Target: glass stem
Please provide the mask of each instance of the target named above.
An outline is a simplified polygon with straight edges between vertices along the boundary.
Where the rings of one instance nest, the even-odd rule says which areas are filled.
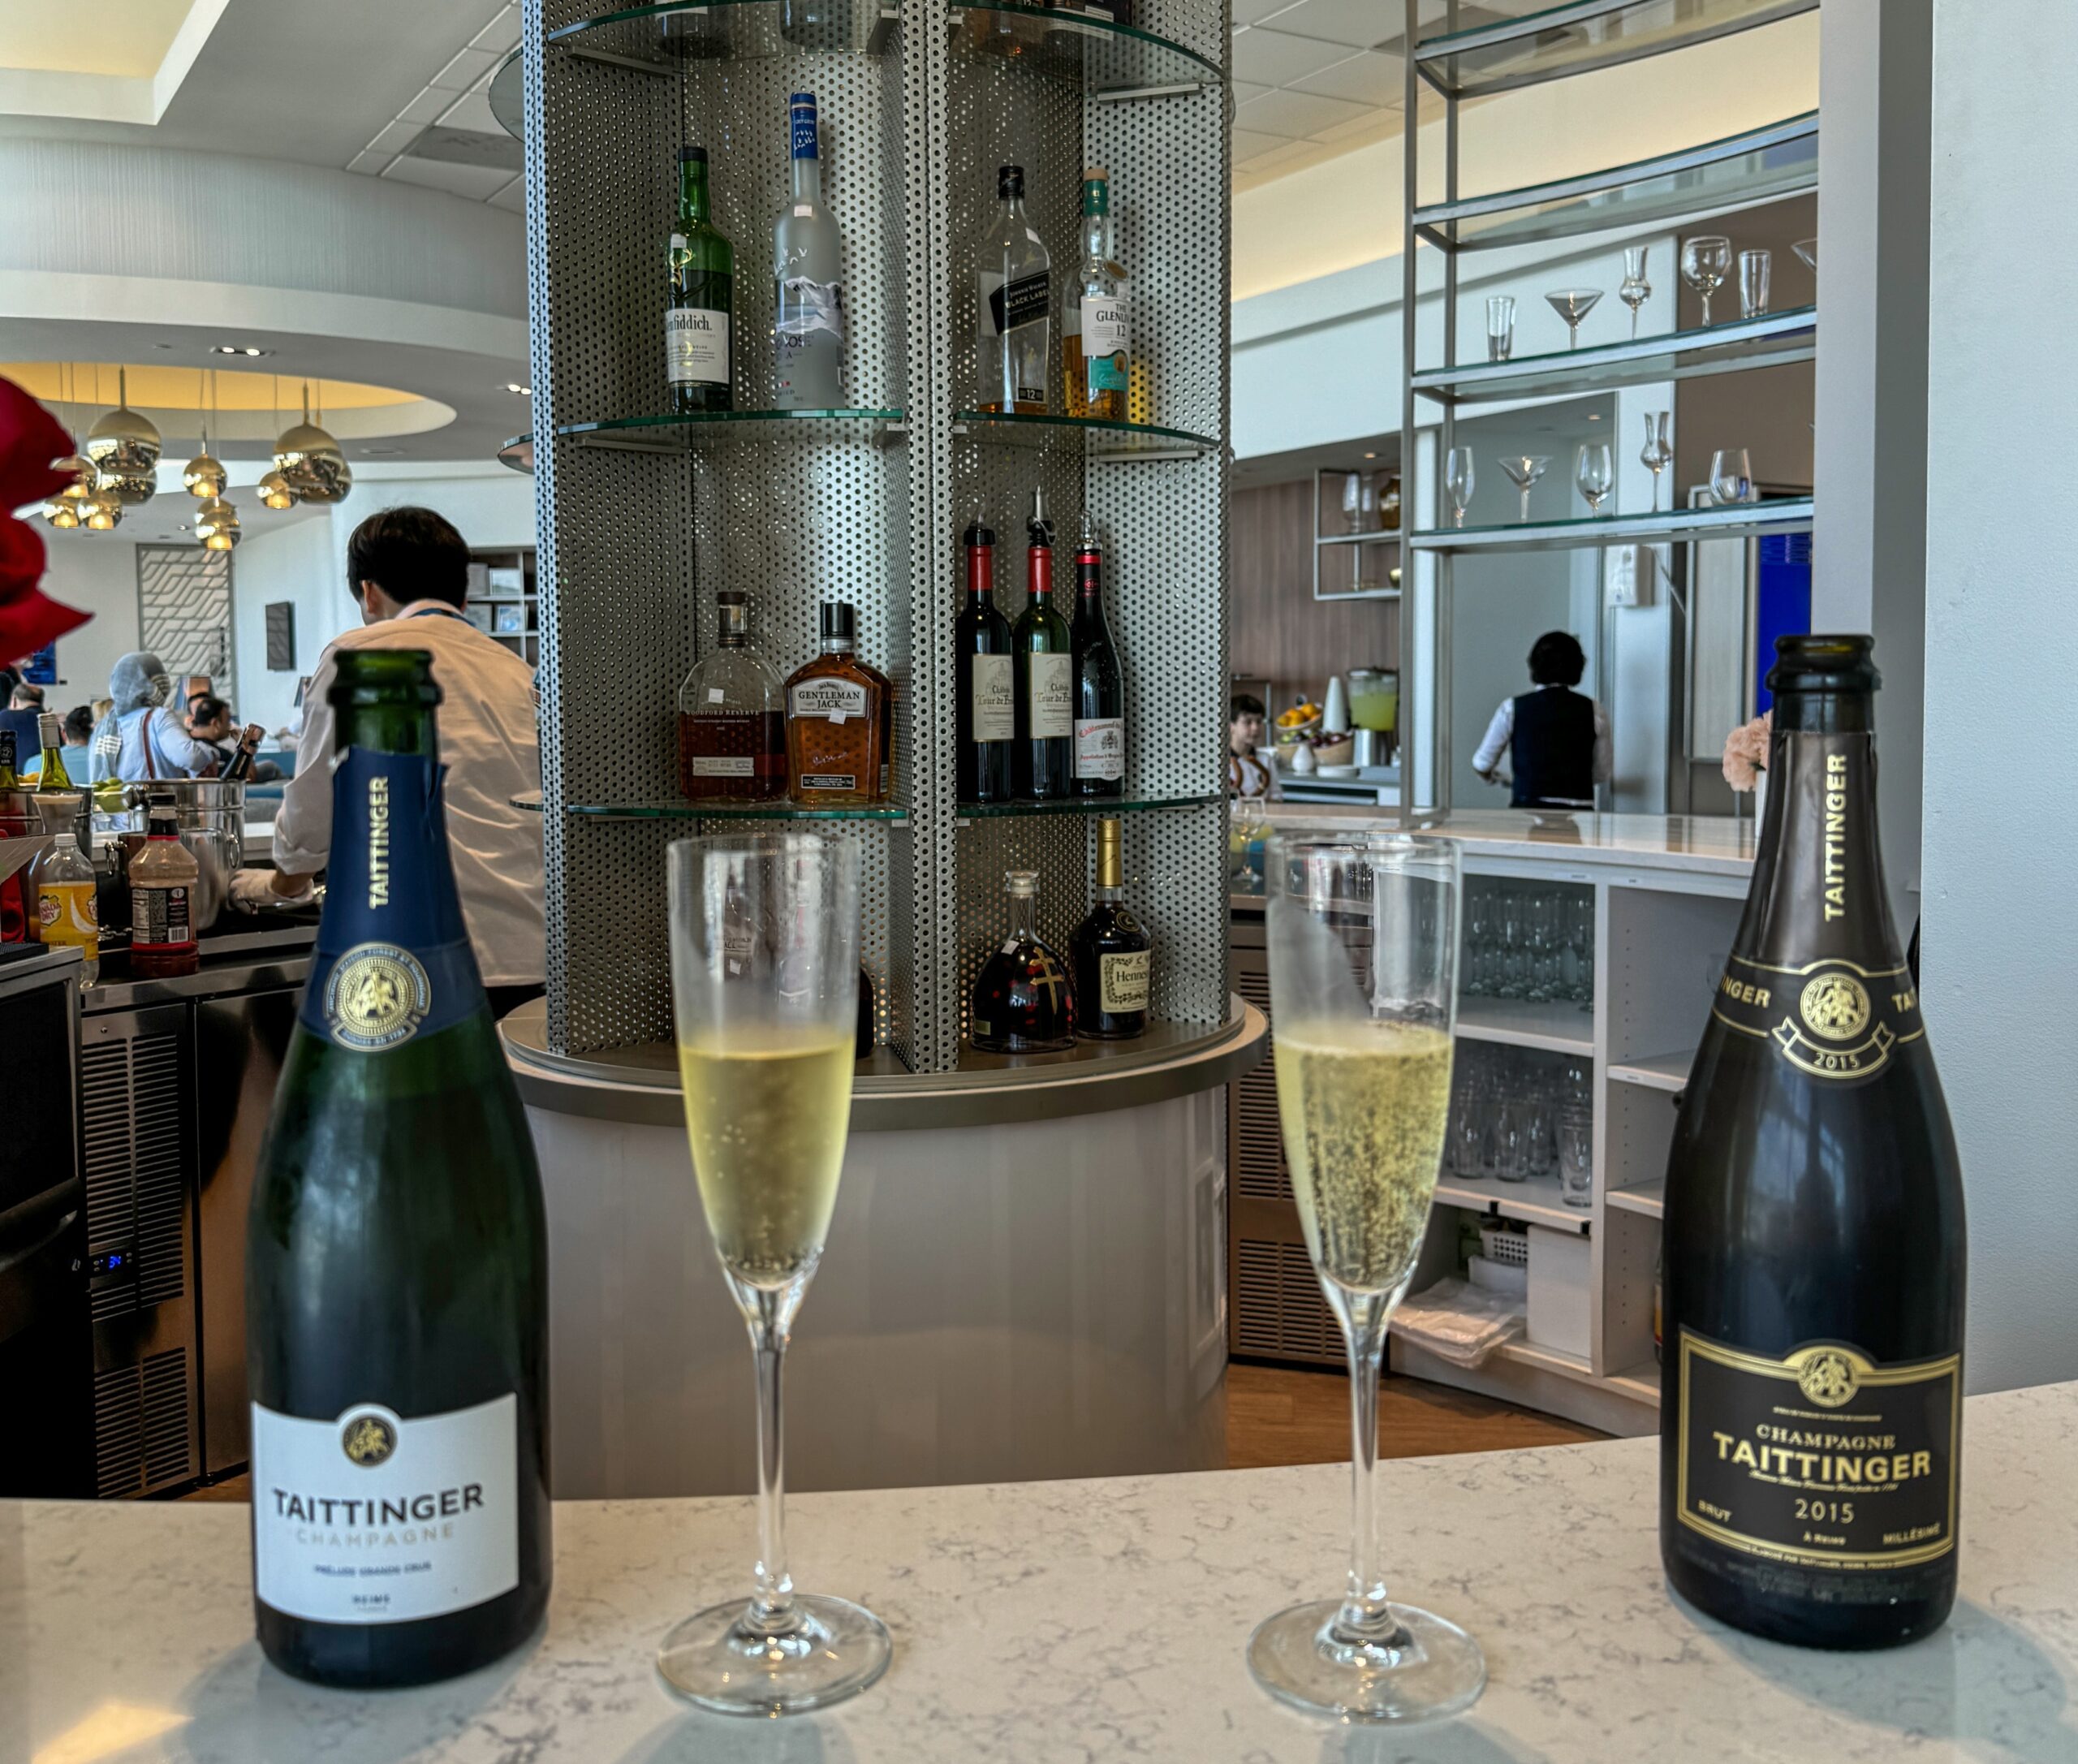
[[[745,1620],[748,1627],[763,1635],[789,1633],[799,1622],[786,1557],[784,1516],[784,1462],[782,1368],[789,1330],[779,1314],[784,1295],[761,1291],[756,1296],[756,1314],[750,1321],[757,1391],[759,1559],[756,1567],[756,1590]]]
[[[1351,1393],[1352,1438],[1352,1538],[1347,1593],[1333,1626],[1337,1640],[1347,1642],[1390,1643],[1399,1626],[1391,1614],[1379,1564],[1377,1533],[1376,1468],[1377,1456],[1377,1400],[1380,1370],[1392,1294],[1343,1294]]]

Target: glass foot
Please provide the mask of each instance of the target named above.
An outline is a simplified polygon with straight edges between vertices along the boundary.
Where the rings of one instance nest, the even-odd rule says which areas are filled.
[[[785,1633],[768,1636],[748,1626],[748,1605],[742,1601],[708,1608],[683,1621],[667,1635],[657,1654],[658,1671],[671,1687],[701,1706],[721,1713],[771,1717],[811,1710],[839,1702],[869,1687],[884,1673],[891,1658],[891,1638],[882,1621],[860,1606],[834,1597],[796,1594],[793,1602],[797,1623]]]
[[[1408,1723],[1438,1719],[1459,1714],[1476,1702],[1486,1684],[1486,1665],[1478,1645],[1464,1631],[1444,1619],[1410,1607],[1392,1604],[1386,1608],[1392,1626],[1375,1637],[1340,1638],[1335,1628],[1342,1602],[1330,1598],[1295,1606],[1265,1620],[1253,1633],[1248,1650],[1248,1666],[1257,1682],[1274,1698],[1309,1713],[1356,1722]]]

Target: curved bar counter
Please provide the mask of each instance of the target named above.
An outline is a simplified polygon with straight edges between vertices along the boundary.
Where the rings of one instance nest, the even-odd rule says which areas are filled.
[[[1261,1059],[1268,1035],[1263,1015],[1236,998],[1217,1028],[1158,1024],[1124,1051],[1092,1049],[929,1076],[862,1067],[830,1242],[789,1352],[788,1480],[798,1488],[868,1487],[1132,1473],[1218,1467],[1224,1453],[1226,1085]],[[508,1016],[502,1026],[541,1157],[550,1234],[554,1481],[558,1499],[706,1494],[748,1490],[756,1449],[744,1327],[717,1267],[692,1180],[674,1057],[668,1046],[575,1058],[549,1052],[539,1002]]]

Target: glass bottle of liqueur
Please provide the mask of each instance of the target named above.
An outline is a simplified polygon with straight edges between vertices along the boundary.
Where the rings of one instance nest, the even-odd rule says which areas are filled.
[[[47,946],[77,947],[83,957],[82,984],[95,985],[99,973],[99,942],[96,873],[93,865],[79,852],[75,834],[60,831],[54,835],[52,852],[37,865],[36,878],[40,939]]]
[[[1084,510],[1076,554],[1078,597],[1071,632],[1074,793],[1084,797],[1117,797],[1123,795],[1125,766],[1124,687],[1120,662],[1107,627],[1102,607],[1102,551],[1093,518]]]
[[[1035,929],[1038,875],[1029,871],[1007,873],[1007,924],[1004,942],[989,955],[976,981],[969,1002],[969,1039],[982,1052],[1015,1055],[1058,1052],[1073,1046],[1076,1037],[1076,1002],[1067,970],[1053,949],[1040,939]]]
[[[1878,679],[1867,636],[1778,638],[1769,797],[1749,896],[1676,1121],[1668,1162],[1662,1242],[1662,1558],[1672,1588],[1711,1615],[1770,1639],[1805,1645],[1866,1649],[1912,1641],[1942,1623],[1955,1594],[1965,1257],[1964,1206],[1955,1146],[1912,982],[1889,915],[1877,828],[1873,705]]]
[[[787,793],[787,769],[784,690],[778,673],[749,643],[747,597],[739,590],[718,593],[718,640],[715,648],[694,664],[679,691],[678,709],[679,789],[689,799],[748,802],[778,800]]]
[[[977,518],[965,532],[966,598],[956,623],[955,657],[956,798],[962,803],[988,804],[1007,801],[1012,796],[1012,762],[1016,725],[1012,630],[1009,621],[994,604],[993,576],[995,533]]]
[[[1079,1005],[1076,1033],[1086,1040],[1126,1040],[1143,1035],[1147,1027],[1151,979],[1151,937],[1123,902],[1122,822],[1109,816],[1098,822],[1096,875],[1090,911],[1071,938],[1071,958],[1075,992]]]
[[[260,1644],[277,1666],[302,1678],[354,1688],[388,1687],[447,1678],[496,1660],[535,1631],[550,1593],[545,1224],[534,1147],[467,938],[449,855],[433,715],[440,695],[424,651],[344,651],[329,699],[338,718],[329,887],[313,958],[256,1173],[248,1227],[246,1283],[256,1616]]]
[[[665,317],[666,364],[673,410],[682,416],[727,411],[733,408],[732,295],[734,252],[731,243],[711,222],[707,149],[696,144],[680,147],[679,210],[669,244],[669,296]]]
[[[1102,168],[1089,168],[1082,175],[1082,248],[1076,286],[1063,309],[1062,363],[1066,411],[1070,416],[1117,421],[1127,421],[1130,351],[1130,310],[1123,270],[1114,259],[1107,172]]]
[[[148,811],[148,838],[130,861],[128,870],[131,920],[129,967],[132,978],[165,978],[193,974],[200,966],[193,910],[194,895],[199,878],[199,863],[179,839],[176,810],[170,805],[153,804]]]
[[[1023,167],[1005,165],[998,171],[999,213],[976,246],[977,408],[982,412],[1046,415],[1051,306],[1050,257],[1025,214]]]
[[[1054,606],[1052,593],[1052,524],[1045,514],[1044,490],[1036,489],[1028,529],[1028,597],[1012,629],[1015,721],[1013,759],[1013,793],[1019,799],[1038,800],[1066,798],[1074,791],[1073,740],[1072,640],[1069,624]]]
[[[887,678],[855,655],[856,615],[851,604],[824,602],[819,610],[822,653],[796,671],[786,683],[789,766],[793,800],[807,806],[845,807],[885,802],[890,789],[891,686]]]
[[[11,730],[0,730],[0,839],[24,835],[30,830],[32,810],[17,773],[15,733]],[[32,940],[37,921],[37,902],[28,892],[28,878],[25,869],[0,880],[0,943]]]
[[[821,189],[817,99],[812,93],[795,93],[790,98],[791,191],[790,201],[776,218],[774,231],[774,408],[791,411],[841,408],[840,369],[845,330],[841,290],[841,234],[824,204]]]
[[[244,727],[235,753],[222,775],[223,782],[244,782],[249,779],[260,743],[264,739],[265,731],[262,725],[250,724]]]

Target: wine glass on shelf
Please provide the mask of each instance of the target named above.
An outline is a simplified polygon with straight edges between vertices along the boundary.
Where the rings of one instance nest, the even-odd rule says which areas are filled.
[[[1363,530],[1360,477],[1356,472],[1344,473],[1342,505],[1345,533],[1356,533]]]
[[[1741,318],[1752,318],[1765,315],[1769,308],[1772,258],[1771,252],[1765,249],[1743,250],[1737,259]]]
[[[1487,345],[1490,361],[1506,361],[1511,357],[1515,301],[1512,295],[1490,295],[1486,301]]]
[[[1598,303],[1602,295],[1602,290],[1576,288],[1547,292],[1545,296],[1547,302],[1567,324],[1569,330],[1569,350],[1577,347],[1577,326]]]
[[[1816,236],[1793,242],[1791,248],[1793,253],[1816,275],[1818,241]]]
[[[705,1217],[731,1294],[750,1328],[757,1391],[759,1549],[752,1597],[710,1607],[680,1622],[665,1638],[657,1658],[662,1676],[688,1698],[709,1710],[769,1717],[821,1708],[869,1687],[887,1667],[892,1650],[888,1630],[870,1611],[840,1598],[796,1593],[787,1569],[784,1538],[781,1372],[792,1323],[824,1251],[845,1151],[854,1060],[860,931],[860,855],[853,842],[805,834],[766,834],[677,840],[668,847],[670,938],[676,1037],[692,1166]]]
[[[1472,452],[1468,446],[1454,446],[1446,452],[1445,465],[1445,486],[1452,507],[1454,528],[1462,528],[1477,481]]]
[[[1706,328],[1711,324],[1710,299],[1728,277],[1731,263],[1731,241],[1725,235],[1696,235],[1684,242],[1679,265],[1682,278],[1701,300],[1701,325]]]
[[[1247,1658],[1256,1681],[1274,1697],[1312,1714],[1361,1722],[1414,1722],[1448,1716],[1471,1706],[1485,1688],[1486,1665],[1477,1641],[1446,1619],[1390,1600],[1379,1567],[1377,1525],[1377,1378],[1390,1317],[1413,1278],[1426,1231],[1450,1111],[1460,878],[1454,841],[1384,832],[1353,839],[1291,834],[1269,841],[1267,934],[1278,1089],[1287,1157],[1309,1256],[1347,1345],[1353,1427],[1353,1545],[1346,1595],[1300,1604],[1265,1620],[1249,1640]]]
[[[1710,469],[1710,486],[1714,496],[1719,505],[1736,505],[1753,502],[1757,500],[1747,450],[1742,447],[1716,451],[1713,455]]]
[[[1510,455],[1499,457],[1498,464],[1518,490],[1520,496],[1520,520],[1526,524],[1529,519],[1528,498],[1531,487],[1542,477],[1550,462],[1549,456],[1533,455]]]
[[[1640,462],[1653,473],[1653,512],[1659,512],[1658,485],[1661,475],[1671,463],[1673,455],[1670,435],[1671,411],[1645,412],[1645,438],[1640,456]]]
[[[1647,275],[1648,246],[1640,245],[1624,248],[1624,276],[1618,291],[1619,298],[1631,311],[1631,339],[1636,339],[1640,310],[1651,295],[1652,289]]]
[[[1614,481],[1613,452],[1608,442],[1581,443],[1576,455],[1576,483],[1578,490],[1590,507],[1590,518],[1600,518],[1602,499],[1610,494]]]

